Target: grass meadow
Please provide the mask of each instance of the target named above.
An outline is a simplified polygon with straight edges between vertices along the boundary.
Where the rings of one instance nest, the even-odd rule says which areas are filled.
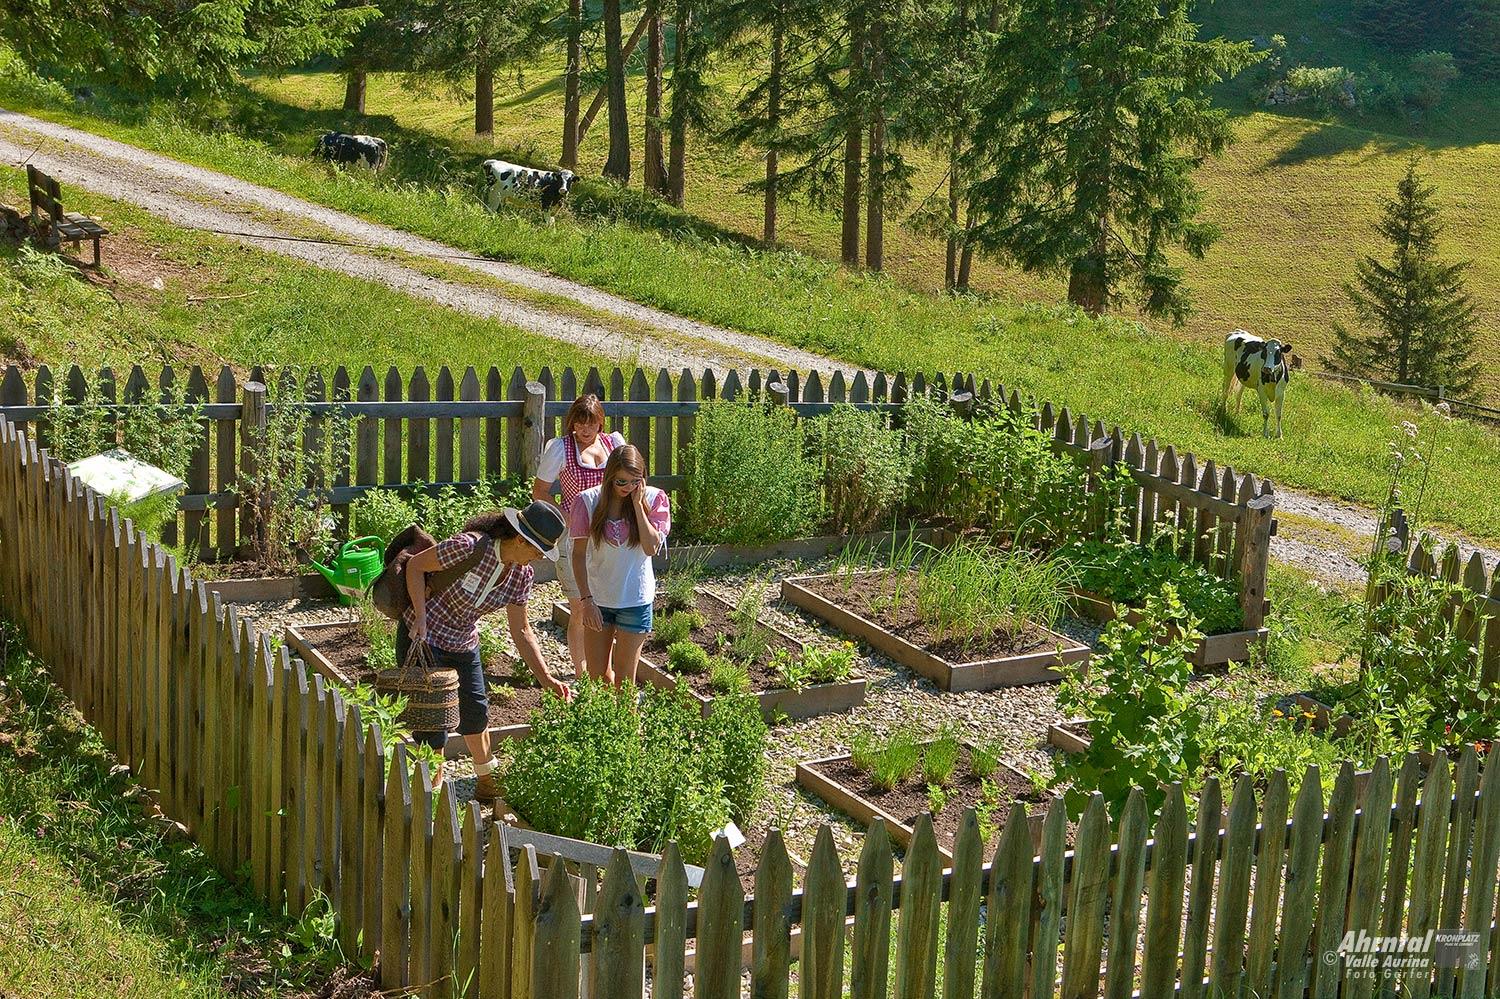
[[[815,254],[754,248],[725,226],[598,183],[585,183],[552,227],[526,207],[495,216],[482,211],[468,185],[486,148],[458,141],[465,108],[449,96],[420,98],[382,77],[371,83],[369,120],[350,122],[329,107],[332,77],[302,76],[256,85],[304,102],[306,109],[269,99],[255,102],[253,118],[227,119],[211,131],[189,126],[163,108],[80,108],[51,90],[11,74],[0,83],[3,105],[99,132],[478,253],[523,263],[688,316],[743,330],[873,368],[976,371],[1014,388],[1209,458],[1321,493],[1377,505],[1386,493],[1391,440],[1417,411],[1384,398],[1298,378],[1291,389],[1284,440],[1263,440],[1254,405],[1238,418],[1217,411],[1222,359],[1217,336],[1166,335],[1119,316],[1096,322],[1066,308],[1027,299],[1024,289],[960,298],[925,293],[899,277],[848,273]],[[1434,432],[1439,455],[1424,517],[1482,540],[1500,540],[1500,506],[1492,503],[1491,484],[1500,468],[1500,436],[1470,423],[1439,421]],[[386,132],[394,141],[395,168],[385,178],[331,170],[306,155],[317,129],[340,124]],[[452,362],[451,339],[415,333],[398,344],[364,333],[361,352]],[[543,96],[501,98],[499,148],[524,133],[542,151],[541,125],[516,123],[517,105],[543,100],[547,89],[539,73],[528,80]],[[1293,259],[1296,237],[1266,239],[1254,260],[1285,272],[1285,282],[1318,286]],[[1287,203],[1266,231],[1305,232],[1315,212]],[[1308,176],[1306,199],[1336,206],[1349,190]],[[1243,253],[1240,267],[1222,266],[1224,281],[1235,273],[1248,299],[1261,281]],[[1289,131],[1282,142],[1296,144],[1296,131],[1321,126],[1256,115],[1249,124]],[[1350,171],[1396,171],[1402,160],[1386,155],[1376,165],[1345,151]],[[1347,238],[1354,229],[1318,221],[1324,245]],[[546,347],[552,365],[574,362],[564,349]],[[1234,261],[1221,246],[1209,265]],[[1479,185],[1480,164],[1465,167]],[[697,172],[689,190],[705,190]],[[602,155],[591,139],[586,155]],[[1248,142],[1236,155],[1255,155]]]

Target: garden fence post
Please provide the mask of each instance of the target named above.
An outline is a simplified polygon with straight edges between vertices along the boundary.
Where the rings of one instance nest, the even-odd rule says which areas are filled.
[[[967,421],[972,418],[974,411],[974,397],[971,392],[963,391],[955,391],[950,395],[949,402],[950,407],[957,418]]]
[[[249,381],[243,386],[240,425],[240,469],[246,480],[253,482],[258,472],[259,454],[265,443],[267,428],[267,387],[263,382]],[[261,497],[241,497],[241,534],[259,551],[264,551],[264,518],[258,508],[262,502]]]
[[[784,407],[788,405],[790,396],[789,390],[786,384],[780,381],[774,381],[766,384],[766,390],[771,406],[776,407]]]
[[[521,446],[522,470],[526,478],[532,478],[537,470],[544,440],[546,389],[544,385],[537,381],[528,381],[525,386],[525,397],[523,403],[523,424]]]
[[[1244,629],[1256,629],[1262,626],[1264,617],[1264,601],[1270,536],[1274,510],[1274,495],[1264,495],[1253,498],[1246,504],[1240,526],[1245,540],[1239,569],[1241,603]]]
[[[1108,512],[1108,497],[1101,493],[1100,481],[1106,466],[1113,465],[1117,458],[1112,437],[1103,437],[1089,445],[1087,452],[1087,492],[1089,496],[1087,529],[1089,537],[1096,537],[1103,533]]]

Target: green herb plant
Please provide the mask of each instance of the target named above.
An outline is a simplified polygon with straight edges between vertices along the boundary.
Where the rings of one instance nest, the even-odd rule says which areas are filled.
[[[772,408],[733,401],[706,401],[698,411],[694,437],[683,457],[684,486],[680,514],[683,530],[699,541],[722,543],[753,543],[811,535],[823,519],[821,463],[808,447],[806,427],[787,407]]]

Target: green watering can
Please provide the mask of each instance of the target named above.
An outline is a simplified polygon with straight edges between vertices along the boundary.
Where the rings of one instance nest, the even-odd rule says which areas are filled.
[[[311,564],[326,578],[335,591],[341,604],[348,607],[369,588],[381,574],[384,568],[383,555],[384,542],[378,536],[367,536],[348,541],[342,545],[333,559],[331,568],[311,559]]]

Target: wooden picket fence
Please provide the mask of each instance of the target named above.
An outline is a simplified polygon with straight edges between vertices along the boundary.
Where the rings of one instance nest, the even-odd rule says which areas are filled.
[[[324,896],[334,908],[345,952],[377,957],[383,987],[421,995],[552,999],[640,997],[649,948],[654,998],[683,996],[690,953],[694,997],[737,998],[748,963],[752,995],[830,999],[886,995],[934,997],[940,969],[943,997],[1035,997],[1370,996],[1376,988],[1331,953],[1347,929],[1387,935],[1463,927],[1480,938],[1474,967],[1413,971],[1403,983],[1411,994],[1481,998],[1500,986],[1488,956],[1500,952],[1494,917],[1500,845],[1500,764],[1482,768],[1473,748],[1423,773],[1414,755],[1396,773],[1382,760],[1357,794],[1353,768],[1342,767],[1325,810],[1322,775],[1310,768],[1294,801],[1280,773],[1259,794],[1247,777],[1236,785],[1226,814],[1215,780],[1203,788],[1192,827],[1182,790],[1172,788],[1154,825],[1138,789],[1114,825],[1098,796],[1088,805],[1068,850],[1063,809],[1051,809],[1035,854],[1023,805],[1015,808],[988,863],[974,814],[967,814],[947,871],[925,820],[896,872],[889,840],[877,827],[864,841],[855,882],[846,882],[830,829],[823,828],[799,880],[778,833],[766,843],[747,899],[726,841],[718,842],[696,898],[690,899],[676,849],[668,849],[648,900],[623,852],[614,855],[591,913],[580,913],[577,890],[561,862],[503,848],[501,832],[445,789],[434,803],[425,772],[339,695],[259,634],[8,420],[0,416],[0,600],[82,713],[227,874],[245,869],[258,896],[295,913]]]
[[[1129,466],[1133,480],[1125,516],[1129,537],[1143,543],[1165,530],[1174,532],[1181,555],[1238,584],[1246,629],[1262,625],[1269,538],[1274,531],[1274,489],[1271,483],[1089,419],[968,374],[907,375],[779,372],[633,370],[540,372],[533,381],[519,367],[511,372],[440,369],[434,383],[420,367],[407,377],[392,367],[381,380],[369,366],[354,379],[340,366],[328,380],[315,368],[302,373],[299,394],[315,414],[342,412],[355,420],[352,453],[344,458],[330,486],[330,504],[336,514],[369,490],[418,484],[472,486],[485,479],[528,476],[573,398],[590,391],[606,400],[609,429],[623,432],[644,454],[654,483],[670,491],[681,487],[682,455],[693,438],[697,411],[704,399],[745,400],[784,404],[809,417],[846,403],[864,408],[897,409],[912,395],[933,395],[965,414],[979,401],[1004,404],[1052,436],[1057,447],[1076,456],[1095,474],[1114,462]],[[137,365],[118,390],[116,373],[105,368],[93,380],[106,407],[151,404],[178,394],[202,406],[201,422],[177,519],[164,526],[163,542],[188,544],[203,561],[231,561],[246,538],[247,524],[238,512],[237,471],[252,467],[257,428],[268,416],[261,369],[252,369],[244,384],[225,366],[211,385],[196,365],[184,376],[167,366],[150,379]],[[43,365],[29,378],[13,365],[0,376],[0,413],[46,446],[50,406],[74,404],[89,392],[89,381],[77,365],[58,376]]]

